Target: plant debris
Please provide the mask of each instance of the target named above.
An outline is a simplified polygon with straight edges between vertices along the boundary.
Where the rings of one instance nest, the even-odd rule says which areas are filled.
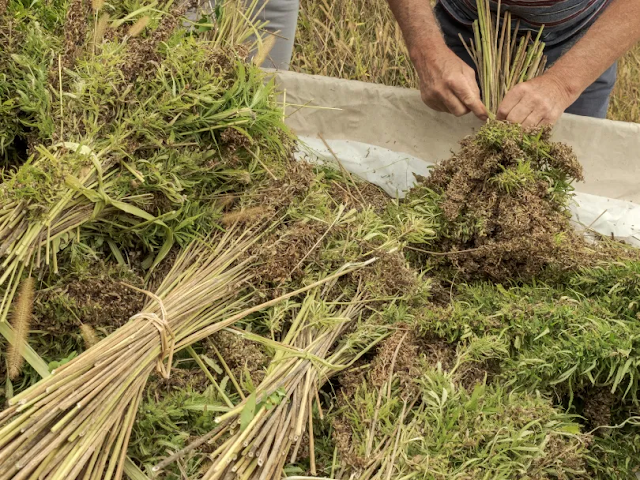
[[[577,267],[584,257],[586,248],[582,239],[571,226],[568,210],[572,181],[582,179],[582,170],[575,156],[568,147],[550,141],[550,128],[523,130],[520,126],[489,122],[476,135],[465,138],[461,143],[460,151],[434,168],[430,176],[420,180],[418,185],[408,194],[409,202],[424,196],[433,199],[439,213],[439,236],[429,247],[447,255],[440,258],[467,278],[487,278],[498,283],[510,279],[528,280],[539,275],[547,268],[563,270]]]
[[[209,354],[210,358],[216,358],[217,354],[220,354],[229,368],[232,375],[239,381],[244,380],[248,374],[250,385],[259,385],[264,379],[269,361],[269,357],[261,346],[236,334],[225,331],[221,331],[211,336],[207,342],[212,346],[208,348],[209,351],[213,347],[219,351],[217,353]]]

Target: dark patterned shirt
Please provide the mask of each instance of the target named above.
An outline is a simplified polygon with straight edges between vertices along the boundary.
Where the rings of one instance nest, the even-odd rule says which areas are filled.
[[[549,45],[557,44],[578,36],[590,26],[611,0],[501,0],[501,12],[509,10],[514,21],[520,18],[520,29],[538,30],[544,24],[542,40]],[[446,11],[458,21],[465,24],[471,24],[477,17],[476,0],[439,0]],[[495,14],[498,1],[490,0],[491,8]]]

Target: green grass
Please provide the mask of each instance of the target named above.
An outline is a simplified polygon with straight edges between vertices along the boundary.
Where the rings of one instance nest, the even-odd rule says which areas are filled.
[[[593,386],[606,387],[619,399],[628,397],[638,404],[638,388],[640,377],[640,324],[637,319],[639,309],[635,302],[640,271],[637,262],[587,269],[571,277],[565,285],[552,286],[541,283],[510,288],[483,283],[458,285],[453,306],[427,311],[418,322],[423,331],[437,334],[452,342],[472,343],[490,336],[508,352],[501,360],[501,378],[509,384],[532,391],[537,389],[555,393],[561,398],[568,396],[570,400],[575,393]]]
[[[352,473],[361,479],[376,478],[436,480],[483,478],[492,479],[543,478],[579,479],[586,471],[584,458],[590,437],[580,433],[580,427],[575,418],[554,407],[550,401],[537,393],[511,392],[495,385],[480,383],[468,388],[462,387],[455,374],[422,364],[421,376],[415,379],[415,396],[407,397],[405,392],[395,390],[390,398],[365,381],[335,415],[350,426],[351,435],[349,452],[339,452],[338,478],[346,478]]]

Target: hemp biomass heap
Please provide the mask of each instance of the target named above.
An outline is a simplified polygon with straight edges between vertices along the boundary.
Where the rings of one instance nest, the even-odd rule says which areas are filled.
[[[589,244],[572,228],[568,212],[573,181],[582,177],[579,163],[569,148],[550,141],[548,130],[532,130],[490,121],[399,202],[336,166],[294,161],[295,138],[286,128],[274,85],[250,59],[250,51],[264,59],[271,42],[262,39],[263,25],[249,22],[256,2],[223,1],[210,16],[184,16],[191,5],[168,1],[10,0],[0,4],[0,15],[8,27],[0,30],[0,401],[0,479],[168,479],[261,480],[308,476],[362,480],[479,478],[593,479],[630,478],[640,456],[638,380],[640,376],[640,259],[635,251],[605,238]],[[501,96],[500,67],[529,59],[525,71],[508,73],[518,81],[543,69],[539,42],[509,38],[513,57],[497,56],[498,28],[479,26],[475,54],[496,60],[482,82],[487,99]]]

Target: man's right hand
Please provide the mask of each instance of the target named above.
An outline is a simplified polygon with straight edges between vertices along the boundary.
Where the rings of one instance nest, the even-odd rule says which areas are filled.
[[[436,20],[430,2],[425,0],[387,0],[401,28],[410,56],[419,76],[422,99],[426,105],[438,111],[447,112],[459,116],[472,112],[480,119],[486,120],[488,114],[480,98],[480,92],[476,82],[474,70],[461,60],[446,44]]]
[[[447,112],[459,117],[471,112],[482,120],[486,120],[488,116],[487,111],[480,97],[480,91],[477,84],[474,70],[463,61],[452,51],[446,47],[430,58],[415,63],[420,80],[420,87],[422,99],[425,104],[436,111]]]

